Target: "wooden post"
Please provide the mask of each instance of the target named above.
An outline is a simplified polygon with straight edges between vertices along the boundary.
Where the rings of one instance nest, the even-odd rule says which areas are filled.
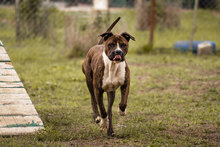
[[[155,0],[152,0],[151,13],[151,20],[150,33],[150,37],[149,44],[151,47],[152,49],[153,45],[153,38],[154,32],[155,18],[154,19],[155,11]]]
[[[45,15],[44,22],[44,26],[43,30],[44,29],[43,35],[46,39],[49,35],[48,36],[49,32],[49,10],[50,0],[46,0],[46,6]]]
[[[19,40],[21,36],[20,35],[20,20],[19,7],[19,0],[16,0],[15,4],[16,18],[16,40],[18,41]]]
[[[198,4],[199,0],[195,0],[194,9],[193,21],[192,26],[192,30],[190,42],[190,49],[193,50],[193,43],[194,35],[196,27],[196,18],[197,14]]]
[[[109,0],[107,0],[107,8],[106,12],[107,10],[106,14],[107,22],[106,20],[107,23],[107,27],[110,23],[110,18],[111,20],[110,15],[110,10],[109,6],[110,4]]]

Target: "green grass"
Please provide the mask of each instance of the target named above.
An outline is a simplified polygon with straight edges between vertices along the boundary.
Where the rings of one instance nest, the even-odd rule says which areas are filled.
[[[73,145],[78,146],[219,146],[220,129],[220,88],[220,59],[218,55],[206,56],[196,56],[189,53],[185,54],[181,54],[177,52],[165,53],[153,53],[145,55],[138,55],[133,53],[141,46],[141,42],[148,40],[142,37],[148,32],[133,31],[131,28],[131,33],[135,35],[137,42],[131,42],[130,54],[126,57],[131,70],[131,88],[128,102],[127,115],[121,118],[117,113],[117,109],[120,99],[120,94],[118,90],[113,108],[113,125],[116,135],[115,137],[108,137],[106,133],[101,133],[98,126],[92,121],[92,112],[89,93],[87,89],[84,76],[81,70],[82,58],[67,59],[64,55],[65,53],[63,48],[62,39],[58,38],[56,43],[50,40],[34,39],[29,39],[18,44],[10,38],[14,34],[13,25],[5,25],[5,30],[1,29],[0,37],[3,42],[15,68],[21,79],[45,126],[45,131],[41,131],[33,135],[0,137],[0,146],[16,146],[20,145],[31,146],[69,146]],[[167,38],[170,48],[176,36],[171,35],[173,30],[167,31]],[[127,11],[124,15],[133,18],[135,14],[131,11]],[[162,36],[166,34],[161,33],[161,37],[159,42],[163,45],[165,41]],[[184,12],[184,17],[189,18],[191,12]],[[127,28],[134,27],[134,22],[130,21]],[[212,30],[207,30],[208,36],[212,36]],[[176,30],[187,36],[184,31]],[[214,21],[219,21],[218,16]],[[5,9],[5,11],[11,12],[11,10]],[[213,39],[219,39],[216,35]],[[0,17],[3,13],[1,8]],[[1,20],[0,26],[4,25]],[[105,104],[107,104],[106,99],[105,95]]]

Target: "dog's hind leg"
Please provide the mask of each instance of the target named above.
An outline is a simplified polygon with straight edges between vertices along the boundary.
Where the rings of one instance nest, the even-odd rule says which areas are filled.
[[[98,123],[101,121],[101,120],[98,109],[97,104],[97,103],[94,92],[93,83],[93,77],[92,72],[90,68],[86,68],[90,70],[90,72],[84,72],[87,73],[91,73],[87,75],[86,76],[86,80],[87,86],[91,95],[91,102],[93,113],[93,117],[95,122]]]
[[[112,123],[112,106],[114,102],[115,96],[115,92],[109,92],[107,93],[108,101],[108,119],[109,121],[107,133],[108,136],[114,136],[114,133]]]
[[[101,115],[101,122],[100,127],[101,131],[104,131],[107,127],[107,114],[104,106],[103,99],[103,91],[100,90],[96,88],[94,89],[95,95],[95,96],[97,100],[99,107],[99,108]]]
[[[97,104],[97,102],[94,94],[94,90],[91,82],[91,84],[88,84],[90,81],[91,80],[87,80],[88,82],[87,85],[91,95],[91,102],[93,113],[93,117],[95,122],[98,123],[101,121],[101,120],[98,109]]]

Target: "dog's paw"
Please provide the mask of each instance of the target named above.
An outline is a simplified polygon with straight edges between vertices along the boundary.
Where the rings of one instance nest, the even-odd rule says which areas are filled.
[[[98,115],[95,119],[95,122],[98,123],[101,121],[101,117],[99,116]]]
[[[122,111],[121,110],[118,106],[118,114],[121,116],[125,116],[126,114],[126,108],[124,112]]]
[[[107,128],[108,124],[108,118],[107,117],[105,118],[101,118],[100,129],[102,131],[103,131]]]
[[[115,135],[113,130],[111,129],[112,130],[108,130],[107,133],[108,136],[114,137],[114,135]]]

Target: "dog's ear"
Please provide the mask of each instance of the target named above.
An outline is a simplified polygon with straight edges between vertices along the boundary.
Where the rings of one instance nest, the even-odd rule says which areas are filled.
[[[135,40],[135,38],[133,36],[126,32],[124,32],[120,35],[123,37],[129,42],[129,41],[131,38],[134,42]]]
[[[113,36],[113,33],[111,32],[106,32],[100,35],[100,36],[104,38],[104,42],[105,41],[112,36]]]

